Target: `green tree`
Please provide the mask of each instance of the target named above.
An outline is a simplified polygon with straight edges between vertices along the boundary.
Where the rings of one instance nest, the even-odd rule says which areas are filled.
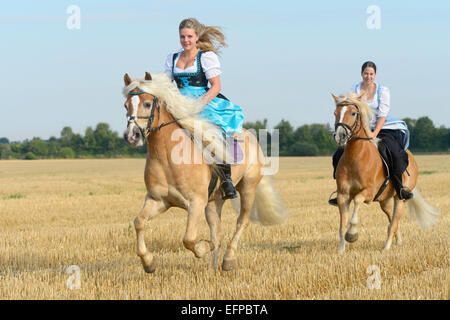
[[[411,138],[414,142],[414,148],[421,151],[430,151],[433,149],[434,145],[433,137],[435,136],[435,128],[431,120],[427,117],[420,117],[417,121],[412,132]]]
[[[0,159],[10,159],[15,157],[14,153],[12,152],[11,147],[8,143],[0,143]]]
[[[35,155],[38,157],[42,158],[47,156],[48,154],[48,144],[44,141],[39,138],[36,137],[32,139],[29,144],[29,151],[30,151]]]
[[[58,158],[60,154],[60,144],[57,138],[53,136],[48,140],[48,157],[53,158]]]
[[[69,147],[64,147],[60,149],[60,156],[63,158],[74,158],[75,156],[75,152]]]
[[[294,131],[292,126],[288,121],[282,120],[281,121],[281,122],[274,127],[279,130],[279,144],[280,150],[279,152],[280,156],[287,155],[289,155],[289,150],[292,145],[294,142]]]
[[[319,154],[319,150],[317,146],[311,143],[299,141],[296,141],[289,150],[288,155],[295,156],[315,156]]]
[[[24,155],[24,159],[27,160],[35,160],[36,158],[35,154],[32,152],[28,152]]]

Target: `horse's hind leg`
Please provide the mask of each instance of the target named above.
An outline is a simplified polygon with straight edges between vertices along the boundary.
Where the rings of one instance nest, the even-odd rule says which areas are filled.
[[[255,197],[256,186],[252,187],[254,188],[244,187],[240,188],[241,206],[241,210],[239,216],[237,220],[236,230],[224,256],[222,267],[223,271],[230,271],[236,267],[236,253],[238,242],[240,237],[244,231],[248,226],[250,222],[250,211],[253,205]]]
[[[223,237],[221,226],[221,212],[224,201],[220,199],[209,203],[206,209],[205,215],[210,228],[210,238],[211,242],[210,243],[212,254],[212,266],[216,272],[219,251]]]
[[[392,219],[394,202],[394,198],[392,197],[380,202],[380,206],[383,211],[387,216],[390,225]],[[401,245],[402,243],[402,241],[399,228],[397,231],[395,235],[396,244]]]
[[[156,266],[155,263],[155,259],[151,253],[147,250],[144,237],[144,231],[145,223],[150,219],[154,218],[159,214],[167,210],[166,205],[161,201],[156,201],[148,197],[147,194],[144,205],[141,211],[134,221],[137,239],[137,254],[140,258],[143,265],[144,269],[147,273],[151,273],[155,271]]]
[[[388,237],[385,246],[383,250],[387,250],[390,249],[392,242],[393,238],[397,232],[398,228],[398,224],[401,217],[406,207],[406,203],[402,200],[401,200],[396,197],[394,201],[394,210],[391,222],[388,229]]]

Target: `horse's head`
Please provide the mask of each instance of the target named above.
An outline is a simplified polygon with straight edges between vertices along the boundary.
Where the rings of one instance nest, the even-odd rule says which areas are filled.
[[[332,94],[335,101],[336,107],[334,114],[335,116],[335,126],[334,137],[337,144],[341,147],[345,147],[349,141],[351,139],[356,135],[363,126],[362,121],[363,121],[362,116],[361,103],[363,103],[362,99],[362,95],[347,97],[342,96],[338,97]],[[364,112],[367,112],[367,108],[364,108]]]
[[[130,145],[138,147],[142,146],[147,135],[147,131],[151,126],[153,122],[155,114],[155,110],[160,108],[156,97],[148,93],[143,91],[139,88],[134,88],[128,92],[124,106],[127,111],[127,128],[124,134],[124,138]],[[124,81],[126,87],[132,82],[128,74],[124,74]],[[145,80],[152,80],[150,73],[146,72],[145,75]]]

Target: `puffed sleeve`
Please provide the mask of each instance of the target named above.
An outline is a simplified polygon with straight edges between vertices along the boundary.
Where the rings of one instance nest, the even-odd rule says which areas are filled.
[[[171,80],[174,80],[172,73],[173,58],[173,54],[169,54],[166,59],[166,60],[164,64],[164,73],[168,75]]]
[[[357,83],[353,85],[350,90],[350,93],[354,93],[358,94],[359,92],[360,87],[360,83]]]
[[[378,112],[378,117],[386,117],[390,110],[390,90],[386,87],[381,87],[380,90],[380,95],[379,99],[380,99],[379,103]]]
[[[208,52],[204,52],[201,56],[201,65],[207,79],[210,79],[219,75],[222,73],[220,67],[220,63],[217,54],[212,51],[206,51]]]

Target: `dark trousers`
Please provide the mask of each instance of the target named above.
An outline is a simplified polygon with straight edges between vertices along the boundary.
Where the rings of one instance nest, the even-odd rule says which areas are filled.
[[[402,185],[402,175],[408,166],[409,162],[407,153],[402,146],[404,135],[400,130],[381,130],[377,137],[381,139],[378,146],[380,153],[385,154],[386,156],[391,178],[398,193]],[[334,170],[333,173],[333,178],[336,179],[336,169],[341,157],[344,152],[344,148],[338,148],[333,155],[332,162]]]

